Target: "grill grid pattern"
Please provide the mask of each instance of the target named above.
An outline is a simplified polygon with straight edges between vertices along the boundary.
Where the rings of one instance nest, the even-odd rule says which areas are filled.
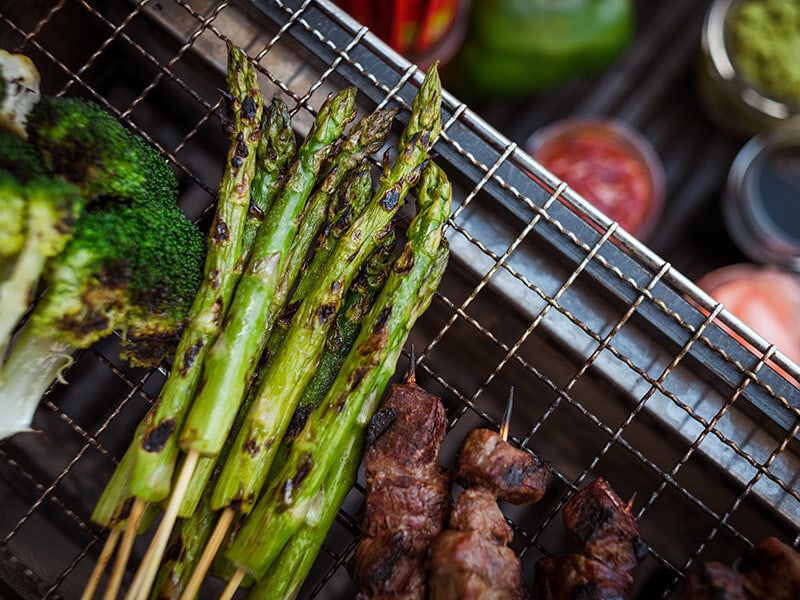
[[[593,209],[452,96],[445,95],[443,136],[434,150],[457,186],[456,207],[448,225],[455,260],[430,310],[414,330],[420,376],[441,393],[448,407],[450,456],[470,426],[496,426],[509,380],[531,386],[531,407],[515,421],[512,440],[554,462],[554,483],[540,507],[508,511],[528,578],[537,556],[565,551],[558,527],[560,510],[578,488],[598,474],[609,478],[621,494],[639,492],[637,514],[646,533],[661,516],[661,504],[677,504],[702,530],[702,536],[686,548],[667,531],[645,538],[651,547],[637,597],[670,596],[688,568],[718,542],[729,544],[728,561],[765,531],[761,519],[788,543],[800,544],[800,496],[795,465],[800,418],[795,365],[706,296],[670,266]],[[197,148],[215,133],[223,42],[230,40],[248,49],[269,88],[285,96],[301,129],[330,88],[358,84],[363,108],[398,106],[402,123],[422,74],[325,0],[280,0],[237,4],[226,0],[151,0],[104,2],[61,0],[30,23],[17,13],[0,14],[0,33],[12,37],[14,51],[28,52],[65,80],[56,93],[84,95],[95,100],[160,149],[182,177],[184,209],[201,222],[207,217],[221,168],[202,169]],[[64,453],[48,468],[35,458],[28,441],[0,444],[5,476],[14,483],[22,508],[0,531],[0,574],[8,581],[27,581],[24,597],[74,597],[103,544],[104,533],[86,520],[93,503],[77,493],[84,461],[112,469],[128,441],[109,438],[111,432],[128,432],[157,394],[167,369],[142,373],[119,362],[114,339],[81,353],[65,375],[73,386],[51,388],[39,412],[40,421],[66,438]],[[304,591],[307,597],[338,597],[350,584],[345,570],[359,533],[356,512],[365,489],[358,483],[348,498]],[[58,525],[80,536],[57,569],[26,554],[40,519],[54,511],[67,518]],[[77,61],[53,40],[49,30],[77,18],[90,19],[100,34]],[[120,56],[130,56],[147,69],[148,75],[116,96],[106,91],[104,78]],[[160,131],[160,104],[172,94],[196,116],[184,133]],[[567,423],[597,443],[571,463],[555,451],[568,447],[555,433]],[[742,413],[769,416],[760,446],[736,432]],[[672,412],[664,443],[673,459],[662,457],[637,429],[659,431],[661,410]],[[727,501],[713,502],[703,486],[683,476],[710,466]],[[600,381],[621,406],[613,415],[586,392]],[[463,351],[464,339],[475,346],[473,373],[451,356]],[[685,392],[700,381],[701,394],[720,399],[711,409]],[[93,375],[99,371],[113,385],[95,401]],[[93,413],[76,404],[80,390],[92,390]],[[612,383],[621,373],[636,389],[618,390]],[[536,351],[548,346],[553,356],[544,362]],[[630,484],[618,465],[632,467]],[[640,353],[642,339],[655,350]],[[293,64],[281,62],[297,51]],[[206,78],[199,86],[195,70]]]

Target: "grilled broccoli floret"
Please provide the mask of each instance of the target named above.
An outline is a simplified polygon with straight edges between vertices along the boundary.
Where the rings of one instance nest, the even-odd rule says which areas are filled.
[[[47,172],[38,153],[30,143],[9,132],[0,131],[0,169],[7,171],[17,180],[23,183],[35,178],[47,176]]]
[[[45,176],[46,172],[37,153],[30,144],[10,132],[0,131],[0,257],[9,257],[20,251],[25,239],[25,200],[21,188],[21,184],[31,179]]]
[[[74,236],[61,254],[51,260],[45,274],[47,290],[23,328],[0,375],[0,439],[28,428],[39,399],[68,362],[75,349],[85,348],[113,331],[120,332],[129,357],[133,363],[149,366],[160,360],[174,347],[203,274],[205,244],[199,231],[176,205],[155,204],[131,206],[121,203],[100,203],[84,213],[74,227]]]
[[[0,256],[5,260],[20,251],[25,238],[25,202],[19,182],[9,173],[0,170]]]
[[[31,142],[39,152],[46,167],[51,171],[62,175],[69,181],[78,185],[89,200],[106,197],[133,202],[175,203],[177,195],[177,182],[171,170],[157,150],[140,137],[126,128],[116,119],[97,104],[84,99],[43,96],[29,116],[27,131]]]
[[[0,283],[0,348],[0,357],[4,357],[13,332],[32,301],[42,272],[49,260],[60,253],[71,238],[74,224],[83,207],[83,199],[75,186],[59,178],[39,177],[20,185],[18,191],[24,203],[22,210],[23,220],[23,241],[18,253],[8,261],[7,272]]]

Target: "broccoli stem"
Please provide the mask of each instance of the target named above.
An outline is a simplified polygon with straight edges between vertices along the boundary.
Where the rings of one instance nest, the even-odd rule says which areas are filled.
[[[279,441],[285,432],[300,396],[318,364],[325,338],[344,296],[361,264],[380,242],[410,187],[418,181],[421,167],[441,128],[441,87],[435,67],[430,69],[413,104],[411,125],[416,131],[404,133],[409,142],[401,151],[391,169],[384,173],[369,208],[356,220],[339,240],[323,271],[298,309],[283,345],[273,361],[258,396],[249,410],[211,498],[213,507],[219,509],[235,504],[246,514],[251,509],[270,469]]]
[[[242,400],[264,346],[276,312],[270,309],[284,275],[292,243],[302,218],[302,212],[317,178],[322,164],[331,152],[333,142],[340,137],[346,125],[354,116],[356,88],[348,88],[327,101],[319,111],[314,128],[300,148],[281,194],[270,209],[270,217],[261,225],[246,267],[238,285],[220,335],[210,349],[206,358],[200,387],[181,432],[180,445],[185,450],[194,450],[205,456],[213,456],[220,452]]]
[[[29,183],[24,190],[27,199],[26,214],[26,236],[22,247],[15,260],[9,277],[3,280],[0,288],[0,363],[6,354],[14,330],[31,303],[41,274],[49,258],[61,252],[72,235],[72,229],[69,225],[78,215],[80,203],[76,191],[70,186],[47,180]]]
[[[443,226],[449,216],[451,203],[450,186],[443,172],[430,162],[424,172],[418,196],[418,212],[408,229],[408,240],[402,254],[395,263],[384,287],[364,322],[358,337],[341,370],[322,403],[309,419],[294,441],[288,457],[244,524],[226,555],[235,565],[261,580],[290,537],[309,519],[314,500],[333,464],[341,457],[343,448],[355,428],[366,427],[394,370],[404,342],[417,317],[427,308],[446,265],[447,246],[443,236]]]
[[[228,87],[233,118],[233,133],[218,194],[216,211],[209,234],[204,278],[192,304],[188,321],[179,341],[170,375],[162,389],[155,410],[148,413],[146,430],[139,448],[130,488],[136,496],[152,502],[162,501],[170,492],[173,472],[179,451],[177,433],[196,389],[208,349],[217,336],[241,272],[241,256],[245,221],[250,202],[250,186],[255,170],[256,147],[259,140],[263,104],[255,69],[244,53],[228,43]]]
[[[33,323],[29,319],[22,329],[15,343],[15,348],[3,368],[4,382],[0,389],[0,440],[22,431],[28,431],[35,411],[42,397],[49,387],[73,361],[72,354],[75,350],[71,345],[53,337],[42,335],[36,331]]]

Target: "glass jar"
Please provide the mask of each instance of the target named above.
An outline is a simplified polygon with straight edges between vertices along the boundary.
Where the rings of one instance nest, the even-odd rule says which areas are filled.
[[[627,231],[643,241],[651,234],[659,220],[664,202],[664,186],[665,178],[663,166],[654,149],[644,136],[623,122],[615,119],[589,118],[572,118],[558,121],[534,133],[527,142],[526,151],[540,164],[566,183],[577,193]]]
[[[773,97],[767,91],[756,86],[743,75],[736,59],[731,28],[731,12],[745,0],[714,0],[707,14],[703,25],[701,41],[701,59],[699,63],[697,83],[700,100],[709,117],[721,128],[731,134],[743,137],[750,137],[775,125],[795,114],[800,113],[800,106],[794,102]]]
[[[778,265],[796,271],[800,271],[800,116],[796,116],[768,132],[757,135],[744,145],[734,160],[729,173],[723,204],[724,220],[733,240],[749,258],[758,262]]]
[[[773,344],[793,362],[800,364],[800,278],[795,274],[776,267],[747,263],[741,263],[720,268],[708,273],[698,280],[697,285],[713,298],[721,303],[733,314],[757,333]]]

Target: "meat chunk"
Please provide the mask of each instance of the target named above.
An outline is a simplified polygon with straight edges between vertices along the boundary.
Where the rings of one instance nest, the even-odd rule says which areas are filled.
[[[645,556],[646,547],[639,535],[638,522],[627,507],[604,479],[598,478],[572,497],[562,510],[562,517],[565,529],[575,538],[585,555],[623,573],[631,573]]]
[[[683,593],[682,600],[747,600],[741,579],[729,566],[713,561],[709,561],[698,564],[688,573]]]
[[[534,588],[534,599],[539,600],[622,600],[633,586],[633,577],[628,574],[622,574],[598,561],[580,554],[572,554],[562,558],[543,557],[537,561]]]
[[[800,554],[792,548],[774,537],[768,537],[747,551],[742,557],[738,567],[738,571],[747,592],[757,600],[797,600],[800,596]]]
[[[539,501],[544,494],[549,468],[546,464],[535,456],[517,448],[505,441],[497,432],[486,429],[475,429],[468,434],[460,450],[454,478],[465,487],[481,486],[493,491],[497,497],[515,504],[533,503]]]
[[[362,536],[354,556],[353,575],[361,590],[358,597],[364,599],[388,598],[413,600],[425,598],[426,558],[430,544],[445,526],[451,505],[450,482],[439,462],[439,450],[445,434],[446,414],[439,399],[413,383],[393,385],[375,420],[380,426],[371,430],[371,441],[365,455],[367,492],[362,523]]]
[[[505,545],[512,537],[512,532],[490,491],[484,488],[471,488],[464,491],[459,497],[450,519],[449,528],[437,538],[431,550],[430,563],[430,600],[521,600],[526,598],[522,581],[521,565],[515,553]]]

